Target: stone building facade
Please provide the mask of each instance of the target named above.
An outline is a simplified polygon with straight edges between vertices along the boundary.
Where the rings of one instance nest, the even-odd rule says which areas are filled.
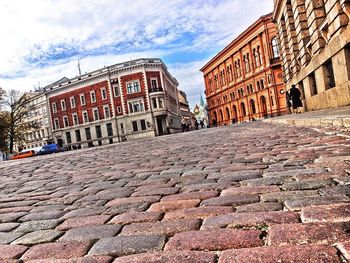
[[[272,15],[270,14],[261,17],[252,25],[242,33],[205,65],[201,70],[204,76],[206,94],[210,123],[216,121],[218,125],[227,125],[232,123],[249,121],[262,118],[284,114],[287,112],[286,105],[286,101],[284,92],[285,86],[283,82],[282,72],[277,39],[277,29],[272,20]]]
[[[139,59],[102,68],[69,80],[53,87],[46,91],[50,112],[50,119],[52,124],[54,141],[60,145],[68,148],[75,147],[88,147],[162,135],[168,131],[173,132],[180,131],[181,121],[178,98],[178,83],[175,78],[171,76],[163,62],[159,59]]]
[[[28,149],[33,149],[41,147],[51,142],[51,134],[52,136],[51,126],[49,122],[49,116],[46,97],[43,91],[39,90],[34,92],[27,92],[22,95],[25,97],[25,103],[24,107],[28,108],[28,114],[23,118],[22,122],[27,123],[36,123],[37,127],[26,131],[23,135],[23,140],[14,143],[14,151],[17,152]]]
[[[283,63],[284,78],[288,90],[293,83],[303,92],[304,110],[315,110],[350,105],[350,30],[349,26],[350,6],[350,0],[274,0],[274,8],[273,17],[278,27],[279,42],[281,49],[281,56]]]

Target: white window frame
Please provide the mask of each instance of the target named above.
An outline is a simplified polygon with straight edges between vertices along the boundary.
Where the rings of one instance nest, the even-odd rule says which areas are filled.
[[[150,78],[151,88],[156,90],[157,89],[159,88],[158,83],[158,79],[156,78]],[[153,83],[151,82],[155,81],[156,83],[156,87],[153,87]]]
[[[99,119],[99,112],[98,108],[93,108],[92,111],[93,115],[93,119],[94,121],[98,121]],[[97,112],[97,118],[94,117],[96,117],[95,112],[96,110]]]
[[[126,86],[127,94],[131,94],[141,92],[141,88],[140,81],[138,80],[133,80],[128,82],[127,81]],[[138,89],[136,91],[135,89],[136,85],[134,84],[138,83],[137,84]]]
[[[122,107],[120,106],[118,106],[117,109],[118,114],[121,113],[122,113]]]
[[[108,105],[106,105],[103,107],[104,111],[104,118],[107,119],[111,117],[111,114],[110,109]],[[106,116],[106,109],[108,109],[108,116]]]
[[[80,100],[81,106],[85,106],[86,105],[86,101],[85,94],[80,94]]]
[[[101,96],[102,100],[107,100],[107,92],[105,87],[101,88],[100,92],[101,90]]]
[[[73,96],[71,97],[70,98],[70,102],[71,108],[76,108],[76,104],[75,97]]]
[[[73,124],[74,126],[79,125],[79,121],[78,114],[77,113],[73,113],[72,116]],[[75,118],[76,116],[76,120]]]
[[[62,99],[60,102],[61,106],[61,110],[64,111],[66,111],[66,103],[65,99]]]
[[[57,113],[57,104],[58,103],[54,102],[51,104],[52,110],[53,113]]]
[[[113,89],[114,97],[119,97],[120,95],[120,93],[119,84],[114,84],[112,85]]]
[[[87,111],[82,111],[82,115],[83,123],[88,123],[89,121],[89,116]],[[86,112],[87,120],[86,122],[85,118],[84,114],[85,114]]]
[[[128,101],[128,108],[129,114],[137,113],[142,112],[146,111],[145,110],[144,103],[143,99],[138,99],[136,100]],[[138,105],[139,105],[139,110],[134,110],[136,109],[135,106]]]
[[[90,95],[91,103],[96,103],[96,95],[95,91],[90,91]]]
[[[58,118],[54,118],[54,129],[56,130],[60,129],[59,120]]]
[[[63,124],[65,128],[68,127],[69,127],[69,121],[68,116],[64,115],[66,116],[63,116]],[[67,120],[67,126],[65,121],[65,120]]]

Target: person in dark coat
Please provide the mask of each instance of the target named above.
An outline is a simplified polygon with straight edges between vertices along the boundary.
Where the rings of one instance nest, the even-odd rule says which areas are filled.
[[[293,112],[291,110],[292,105],[291,101],[291,97],[289,91],[286,91],[286,102],[288,113],[289,113]]]
[[[292,101],[292,105],[293,111],[295,111],[297,113],[301,113],[301,112],[300,108],[304,106],[303,105],[301,99],[301,93],[298,88],[294,85],[293,84],[289,92]]]

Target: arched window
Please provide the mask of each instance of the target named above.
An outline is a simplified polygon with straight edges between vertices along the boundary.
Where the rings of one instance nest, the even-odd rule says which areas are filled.
[[[250,62],[250,56],[248,52],[246,57],[247,59],[247,71],[248,73],[251,69]]]
[[[260,88],[263,89],[264,89],[264,83],[262,79],[260,81]]]
[[[245,106],[243,102],[241,102],[241,107],[242,115],[245,116],[246,116],[246,111]]]
[[[242,75],[241,66],[240,59],[238,59],[238,73],[239,73],[238,77],[240,77]]]
[[[271,41],[273,54],[273,58],[278,58],[279,56],[279,50],[277,37],[273,37]]]
[[[257,49],[257,55],[259,63],[259,67],[262,63],[261,54],[260,50],[260,46],[258,46]]]
[[[226,114],[227,120],[230,120],[230,113],[229,108],[226,107]]]
[[[252,113],[255,114],[256,112],[255,103],[253,99],[250,100],[250,105]]]
[[[219,111],[220,117],[220,121],[223,121],[223,113],[221,109]]]
[[[257,86],[258,92],[260,89],[260,83],[261,82],[257,81]]]
[[[217,113],[218,112],[214,111],[214,120],[217,121]]]

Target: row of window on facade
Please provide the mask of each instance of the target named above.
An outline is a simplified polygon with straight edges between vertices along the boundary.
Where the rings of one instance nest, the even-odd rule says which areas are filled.
[[[133,80],[135,81],[130,81],[126,83],[127,89],[127,94],[129,94],[141,92],[140,85],[138,80]],[[97,93],[96,95],[97,90],[94,90],[89,92],[90,103],[96,103],[97,101]],[[119,86],[118,84],[114,84],[112,85],[114,98],[115,97],[119,97],[120,95],[120,91]],[[71,109],[73,109],[77,107],[76,97],[72,95],[69,99],[69,104]],[[85,106],[87,102],[85,93],[81,93],[83,94],[79,94],[80,107],[81,106]],[[101,99],[104,101],[108,99],[107,92],[106,88],[104,87],[100,89],[100,91]],[[61,111],[65,111],[67,110],[67,106],[66,99],[61,99],[60,102],[60,107]],[[57,104],[57,102],[53,102],[51,105],[53,113],[57,113],[58,109]]]
[[[97,125],[93,128],[95,128],[95,134],[94,138],[93,138],[91,130],[91,127],[87,127],[83,129],[85,137],[84,139],[82,136],[82,130],[77,128],[74,132],[76,142],[89,141],[94,140],[92,139],[100,139],[104,137],[101,125]],[[140,120],[131,122],[132,126],[133,132],[146,131],[147,129],[146,121],[143,119]],[[107,132],[106,136],[111,138],[114,134],[112,123],[106,123],[106,132]],[[72,135],[70,131],[67,131],[66,133],[65,131],[66,141],[69,144],[73,143],[72,142]],[[125,134],[124,123],[120,123],[121,134]]]
[[[219,74],[214,74],[214,81],[209,77],[208,84],[210,92],[212,92],[214,88],[216,89],[231,82],[235,79],[240,78],[243,74],[243,70],[245,74],[252,71],[252,70],[261,66],[262,64],[262,57],[260,49],[260,46],[258,46],[252,50],[253,56],[253,63],[251,60],[249,52],[243,55],[243,62],[244,68],[242,71],[241,61],[242,60],[238,59],[233,62],[234,68],[232,72],[232,65],[227,66],[226,69],[222,69]],[[274,37],[271,42],[272,48],[273,58],[279,58],[279,53],[278,42],[276,37]]]
[[[256,82],[256,84],[257,90],[255,90],[255,88],[253,84],[248,84],[245,90],[242,86],[242,88],[237,89],[238,96],[236,96],[236,94],[234,91],[230,93],[230,97],[231,101],[233,101],[240,98],[243,98],[246,94],[249,95],[255,92],[256,91],[259,91],[264,89],[265,88],[263,79],[261,79]],[[208,103],[210,104],[209,107],[213,107],[216,105],[221,105],[221,98],[217,98],[216,104],[214,99],[212,102],[214,103]],[[223,102],[226,103],[228,102],[228,97],[229,96],[225,95],[223,97]]]
[[[88,110],[82,111],[81,115],[82,114],[81,118],[83,123],[88,123],[91,121],[96,121],[100,120],[99,108],[93,108],[92,111],[91,109],[92,113],[93,120],[90,120],[89,117]],[[74,113],[71,115],[72,125],[73,123],[72,127],[80,124],[79,122],[78,113]],[[108,105],[103,106],[104,112],[104,119],[107,119],[111,117],[110,110]],[[69,127],[70,127],[69,118],[68,116],[63,116],[63,124],[64,128]],[[54,118],[54,130],[60,129],[60,123],[59,118]]]
[[[25,134],[25,137],[27,141],[31,141],[40,140],[43,138],[49,137],[49,130],[50,129],[46,128],[46,132],[45,133],[45,129],[38,130],[30,133]]]
[[[141,112],[145,111],[143,99],[138,99],[140,100],[129,101],[128,104],[128,109],[130,114]],[[88,113],[89,109],[82,111],[82,115],[81,118],[83,124],[88,123],[91,121],[99,121],[100,119],[100,113],[98,108],[93,108],[91,109],[92,115],[93,120],[90,120],[89,115]],[[72,113],[71,118],[72,127],[80,124],[79,121],[78,113]],[[108,105],[104,105],[103,108],[104,119],[107,119],[111,117],[111,114],[110,109]],[[63,124],[64,128],[69,127],[71,126],[69,121],[69,117],[67,116],[63,116]],[[54,118],[54,130],[60,129],[60,122],[58,117]],[[122,110],[120,106],[117,107],[117,113],[121,113]]]
[[[248,115],[262,114],[263,118],[267,113],[267,109],[265,96],[261,96],[260,99],[260,106],[261,108],[259,112],[257,112],[255,101],[254,99],[250,99],[249,102],[249,108],[247,113],[245,102],[241,102],[239,105],[238,111],[236,105],[233,105],[232,113],[231,115],[230,110],[227,106],[225,109],[226,113],[226,118],[224,118],[224,115],[222,109],[218,109],[219,115],[219,119],[215,110],[214,112],[214,116],[215,120],[219,121],[219,122],[227,120],[231,120],[231,116],[232,114],[232,118],[244,117]],[[273,107],[273,102],[272,105]]]

